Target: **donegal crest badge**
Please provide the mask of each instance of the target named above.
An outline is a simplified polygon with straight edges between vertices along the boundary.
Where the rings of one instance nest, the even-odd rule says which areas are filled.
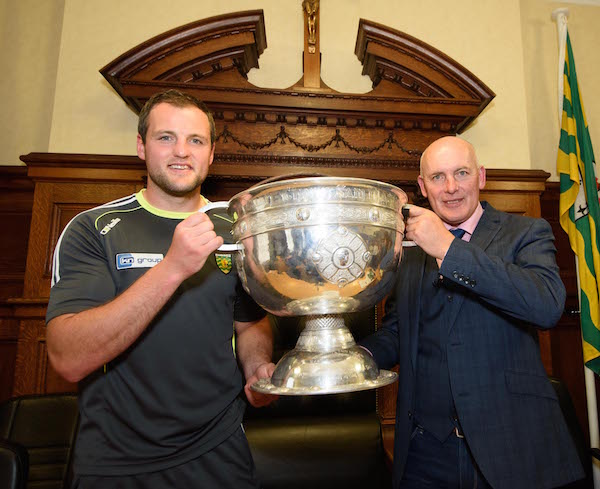
[[[232,255],[230,254],[215,253],[216,263],[218,267],[224,274],[228,274],[231,271],[233,262],[232,261]]]

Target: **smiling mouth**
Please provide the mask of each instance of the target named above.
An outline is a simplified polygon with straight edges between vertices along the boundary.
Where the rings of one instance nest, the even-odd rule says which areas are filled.
[[[181,170],[187,170],[192,168],[188,165],[184,164],[171,164],[168,166],[170,169]]]
[[[451,200],[445,201],[445,205],[457,205],[461,203],[462,201],[462,199],[455,199]]]

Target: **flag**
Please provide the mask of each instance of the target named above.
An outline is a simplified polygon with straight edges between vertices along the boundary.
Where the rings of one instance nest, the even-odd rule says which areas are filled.
[[[559,209],[561,226],[569,236],[570,245],[576,255],[578,262],[580,294],[580,317],[582,332],[584,364],[598,375],[600,371],[600,321],[598,273],[600,273],[600,250],[599,242],[600,208],[594,155],[578,83],[572,49],[569,36],[567,31],[564,64],[561,131],[557,160],[557,169],[560,179],[560,198]]]

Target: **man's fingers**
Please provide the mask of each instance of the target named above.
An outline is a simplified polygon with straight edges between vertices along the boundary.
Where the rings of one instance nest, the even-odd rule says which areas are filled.
[[[265,378],[270,378],[272,375],[274,371],[276,366],[272,363],[267,363],[260,365],[257,369],[255,375],[258,379]]]
[[[180,224],[183,227],[193,227],[198,225],[202,223],[213,223],[210,219],[207,214],[200,212],[195,212],[183,220]]]
[[[270,394],[266,394],[253,391],[250,387],[252,383],[248,382],[244,388],[246,396],[248,400],[253,407],[263,407],[271,403],[279,398],[279,395]]]

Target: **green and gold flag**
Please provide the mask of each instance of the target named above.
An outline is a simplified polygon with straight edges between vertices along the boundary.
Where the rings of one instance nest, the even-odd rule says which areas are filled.
[[[569,36],[567,31],[564,67],[564,85],[561,130],[557,162],[557,169],[560,179],[560,200],[559,209],[561,226],[568,233],[570,245],[577,257],[579,274],[580,298],[580,315],[583,343],[584,364],[596,374],[600,373],[600,320],[598,275],[600,271],[599,232],[600,218],[600,208],[594,155],[578,83],[572,49]]]

